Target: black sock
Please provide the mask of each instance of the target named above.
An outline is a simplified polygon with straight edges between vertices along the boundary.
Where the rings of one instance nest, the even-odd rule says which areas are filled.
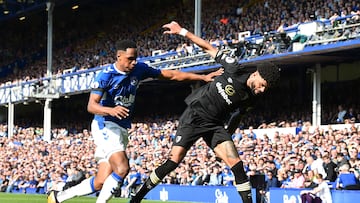
[[[243,203],[252,203],[252,197],[251,190],[247,190],[249,191],[238,191],[238,192],[240,195]]]
[[[176,169],[178,165],[177,163],[173,161],[168,159],[167,161],[166,159],[166,162],[157,168],[155,170],[156,176],[161,180],[169,173],[175,169]]]
[[[139,189],[136,193],[136,195],[131,199],[139,202],[140,202],[150,190],[156,186],[157,184],[152,183],[150,178],[148,178],[145,182]]]
[[[244,162],[240,161],[238,163],[234,165],[231,169],[234,175],[236,184],[240,184],[244,183],[248,181],[248,177],[245,172],[243,165],[243,163]]]
[[[132,198],[135,200],[142,200],[148,192],[158,184],[159,184],[164,177],[169,173],[175,169],[178,165],[178,164],[170,160],[167,160],[166,162],[153,171],[150,175],[150,176],[140,188],[137,192],[135,196]]]
[[[245,172],[242,161],[239,161],[238,163],[234,165],[231,169],[235,177],[236,186],[237,190],[240,195],[242,199],[243,203],[252,203],[252,198],[250,182],[249,183],[248,177]]]

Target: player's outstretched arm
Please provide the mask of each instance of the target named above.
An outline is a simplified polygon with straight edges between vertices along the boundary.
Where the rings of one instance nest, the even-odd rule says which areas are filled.
[[[191,80],[197,80],[201,81],[210,82],[214,80],[213,78],[220,75],[224,72],[223,68],[219,68],[219,69],[210,73],[206,75],[193,73],[179,71],[177,70],[161,70],[161,72],[160,79],[164,79],[180,81]]]
[[[173,21],[172,22],[167,24],[163,25],[163,28],[169,29],[165,31],[164,30],[164,34],[178,34],[183,36],[187,38],[200,47],[211,56],[214,58],[216,56],[218,49],[214,47],[208,42],[197,36],[191,32],[186,29],[181,27],[177,22]]]

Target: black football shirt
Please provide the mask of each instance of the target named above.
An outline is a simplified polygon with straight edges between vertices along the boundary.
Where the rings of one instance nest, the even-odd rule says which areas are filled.
[[[253,96],[250,89],[246,84],[246,82],[252,72],[256,71],[256,68],[241,66],[235,58],[228,56],[221,51],[220,50],[215,58],[216,62],[221,64],[224,69],[224,73],[214,79],[214,81],[203,86],[196,90],[185,99],[186,103],[192,107],[200,116],[208,120],[216,122],[224,122],[231,114],[231,113],[240,108],[247,108],[251,103]]]

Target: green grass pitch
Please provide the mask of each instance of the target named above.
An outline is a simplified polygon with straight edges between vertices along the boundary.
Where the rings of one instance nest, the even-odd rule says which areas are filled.
[[[36,195],[18,194],[4,193],[0,193],[0,203],[47,203],[47,196],[45,195]],[[97,198],[93,197],[77,197],[70,200],[66,201],[66,203],[95,203]],[[127,203],[128,199],[119,198],[115,198],[108,202],[111,203]],[[165,203],[162,201],[157,201],[143,200],[142,203]],[[173,202],[173,201],[170,203],[185,203],[183,202]]]

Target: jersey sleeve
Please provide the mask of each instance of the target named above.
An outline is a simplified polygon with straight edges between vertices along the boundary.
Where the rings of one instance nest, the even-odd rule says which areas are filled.
[[[143,69],[144,73],[143,78],[141,79],[152,78],[158,78],[160,76],[161,72],[161,71],[162,70],[156,69],[144,63],[142,63],[138,65]]]
[[[109,72],[108,68],[111,68],[109,67],[108,67],[99,72],[95,78],[91,85],[91,93],[98,94],[98,95],[102,95],[104,91],[108,86],[109,82],[110,77],[111,79],[111,75]]]
[[[240,65],[239,62],[236,58],[232,57],[231,57],[227,55],[221,50],[216,54],[215,59],[216,62],[222,65],[225,70],[231,72],[236,72],[239,67],[240,69]]]

